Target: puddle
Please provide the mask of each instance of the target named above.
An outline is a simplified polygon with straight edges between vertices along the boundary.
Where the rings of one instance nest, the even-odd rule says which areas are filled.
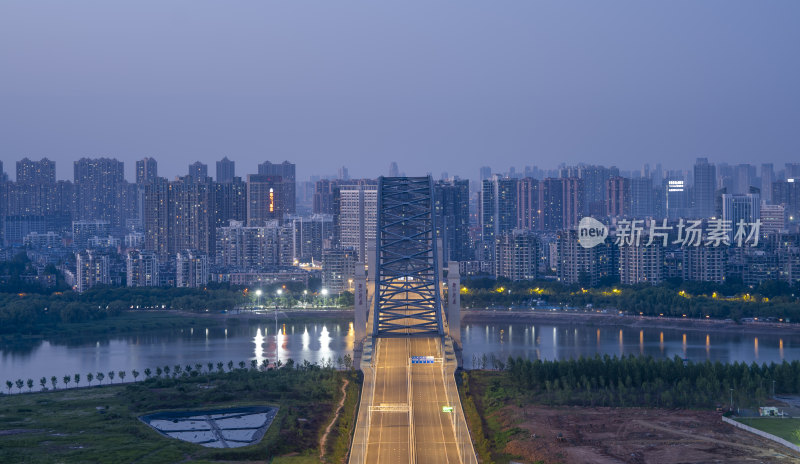
[[[164,412],[141,416],[141,420],[165,436],[212,448],[233,448],[251,445],[259,442],[274,419],[278,409],[273,407],[246,407],[217,410],[199,411],[180,411]]]

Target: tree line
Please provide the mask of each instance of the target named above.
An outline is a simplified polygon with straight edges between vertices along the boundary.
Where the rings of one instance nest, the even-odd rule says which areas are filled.
[[[528,398],[551,405],[610,406],[641,406],[675,408],[706,408],[729,406],[732,399],[735,407],[751,407],[760,405],[771,395],[774,387],[775,394],[800,394],[800,361],[764,364],[683,361],[677,356],[673,359],[657,359],[647,356],[614,357],[598,355],[592,358],[547,361],[510,358],[504,363],[499,363],[500,377],[492,383],[486,393],[487,405],[501,405],[514,397]]]

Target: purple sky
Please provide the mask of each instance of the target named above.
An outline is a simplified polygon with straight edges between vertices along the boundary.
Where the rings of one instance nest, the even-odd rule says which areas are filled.
[[[442,173],[476,177],[480,166],[489,165],[500,171],[529,165],[551,168],[560,163],[593,162],[633,169],[646,162],[677,168],[690,166],[698,155],[719,162],[800,162],[800,1],[783,1],[469,1],[162,1],[3,0],[0,4],[0,157],[9,173],[22,156],[56,159],[59,178],[72,178],[72,161],[80,157],[114,156],[125,161],[128,178],[132,178],[134,160],[147,156],[157,157],[161,175],[185,174],[188,164],[198,159],[211,165],[225,154],[237,162],[237,174],[253,173],[262,160],[297,162],[298,178],[332,173],[345,164],[353,177],[386,174],[393,159],[406,174]]]

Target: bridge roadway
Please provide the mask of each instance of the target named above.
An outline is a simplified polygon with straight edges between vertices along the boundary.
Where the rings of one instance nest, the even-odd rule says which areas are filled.
[[[409,364],[410,356],[433,356],[439,360],[443,357],[441,342],[439,338],[382,338],[377,342],[373,406],[411,404],[410,425],[408,413],[396,411],[373,411],[370,418],[366,455],[366,463],[386,463],[455,464],[460,462],[452,421],[451,413],[442,412],[442,406],[448,405],[441,362],[433,364]],[[413,442],[413,450],[408,446]]]

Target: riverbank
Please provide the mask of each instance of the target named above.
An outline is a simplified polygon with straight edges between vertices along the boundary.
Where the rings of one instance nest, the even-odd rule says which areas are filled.
[[[601,327],[610,326],[622,326],[645,329],[666,329],[733,334],[768,334],[775,335],[780,334],[793,335],[800,334],[800,324],[748,322],[739,323],[714,319],[693,319],[640,316],[627,316],[611,313],[573,311],[575,312],[542,310],[513,311],[493,310],[462,310],[461,317],[462,323],[523,323],[546,324],[576,324]]]

